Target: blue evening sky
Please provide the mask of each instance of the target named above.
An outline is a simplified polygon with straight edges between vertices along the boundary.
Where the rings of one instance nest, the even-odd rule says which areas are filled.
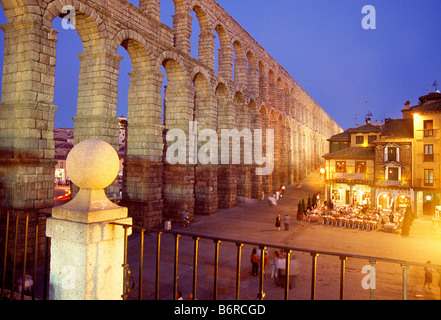
[[[437,0],[285,0],[218,0],[218,2],[270,55],[274,57],[326,112],[344,129],[363,123],[367,110],[373,113],[372,119],[382,121],[387,117],[402,118],[401,110],[406,100],[410,100],[412,105],[419,103],[417,98],[433,90],[432,84],[437,80],[441,85],[441,1]],[[58,107],[56,114],[55,127],[73,127],[72,117],[76,114],[76,107],[79,66],[78,53],[82,52],[81,40],[75,30],[62,30],[60,18],[53,20],[53,27],[58,30],[56,77],[54,104]],[[129,78],[127,73],[131,71],[130,57],[121,46],[118,53],[123,56],[118,83],[118,115],[127,115],[127,97]],[[376,30],[364,30],[361,23],[364,16],[361,9],[366,5],[373,5],[376,10]],[[161,21],[171,26],[171,17],[174,13],[173,0],[161,0]],[[4,13],[0,9],[0,24],[7,22]],[[197,19],[193,19],[193,28],[198,34]],[[0,48],[4,47],[4,38],[0,35]],[[0,50],[1,62],[5,50]],[[138,5],[138,0],[130,0],[133,4]]]

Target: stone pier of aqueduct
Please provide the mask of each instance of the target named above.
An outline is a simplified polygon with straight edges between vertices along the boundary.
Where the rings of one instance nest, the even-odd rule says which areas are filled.
[[[160,22],[160,0],[139,0],[139,8],[124,0],[0,0],[8,21],[1,26],[5,36],[5,49],[0,110],[0,206],[27,209],[47,208],[53,206],[54,156],[54,139],[53,135],[55,111],[54,100],[55,68],[57,56],[57,32],[52,25],[54,18],[65,15],[62,9],[68,5],[75,7],[76,30],[83,44],[83,52],[79,54],[80,64],[77,112],[74,119],[75,143],[88,139],[103,139],[118,148],[117,83],[121,58],[116,52],[121,45],[128,51],[132,65],[128,103],[128,134],[123,189],[123,200],[136,224],[150,227],[158,225],[163,219],[173,217],[181,206],[188,206],[191,214],[211,214],[222,208],[234,207],[237,198],[256,198],[263,191],[267,192],[283,184],[292,184],[319,166],[321,155],[328,150],[326,138],[340,131],[339,127],[324,111],[267,52],[225,11],[213,0],[174,0],[173,29]],[[252,165],[168,165],[164,160],[164,131],[176,127],[188,133],[188,121],[197,121],[201,129],[273,129],[275,133],[275,170],[271,176],[256,176]],[[191,56],[192,14],[194,10],[200,26],[197,60]],[[221,43],[215,67],[215,38]],[[164,100],[161,91],[166,77],[167,87]]]

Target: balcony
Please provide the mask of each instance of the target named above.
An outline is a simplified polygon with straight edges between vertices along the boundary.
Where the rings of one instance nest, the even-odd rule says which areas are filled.
[[[429,139],[437,139],[440,137],[439,133],[439,129],[423,129],[419,130],[416,130],[416,134],[415,136],[416,140]]]
[[[416,162],[418,163],[420,163],[425,162],[423,163],[430,162],[438,162],[441,160],[440,155],[441,154],[430,154],[418,153],[420,154],[416,154]]]
[[[440,180],[439,179],[435,179],[432,181],[426,181],[423,179],[415,179],[414,186],[416,188],[426,188],[428,189],[439,188],[440,184]]]
[[[338,179],[355,180],[366,180],[366,174],[364,173],[341,173],[337,172],[335,173],[334,174],[334,179]]]

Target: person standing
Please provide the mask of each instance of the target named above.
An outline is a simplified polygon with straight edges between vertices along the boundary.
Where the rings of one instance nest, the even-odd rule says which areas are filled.
[[[424,269],[425,273],[425,279],[423,287],[424,289],[427,283],[428,286],[428,289],[430,289],[430,286],[432,282],[433,278],[433,269],[429,267],[425,267]],[[431,264],[431,261],[427,261],[427,264]]]
[[[253,248],[250,261],[251,261],[252,267],[252,275],[256,277],[258,276],[258,261],[259,259],[257,253],[257,249],[255,248]]]
[[[277,215],[275,223],[275,226],[278,231],[280,231],[281,223],[281,219],[280,215]]]

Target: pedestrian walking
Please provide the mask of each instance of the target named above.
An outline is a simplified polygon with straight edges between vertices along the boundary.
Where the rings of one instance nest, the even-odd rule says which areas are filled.
[[[271,279],[276,278],[277,278],[277,264],[279,256],[279,254],[276,250],[273,254],[273,257],[271,261],[271,267],[272,265],[271,272]]]
[[[433,269],[429,267],[425,267],[424,269],[425,273],[425,279],[423,287],[424,289],[427,283],[428,286],[428,289],[430,289],[430,286],[433,280]],[[427,261],[426,265],[427,264],[431,264],[431,261]]]
[[[270,207],[274,207],[277,206],[277,202],[275,198],[270,196],[268,196],[268,204]]]
[[[252,265],[252,272],[253,276],[257,277],[258,275],[258,260],[257,249],[255,248],[253,248],[250,260]]]
[[[284,218],[285,231],[289,231],[290,219],[289,215],[285,215]]]
[[[188,209],[182,209],[181,213],[182,217],[182,222],[184,227],[186,227],[188,225],[189,221],[189,214]]]
[[[277,215],[275,223],[275,228],[276,226],[277,231],[280,231],[281,223],[281,219],[280,215]]]
[[[279,258],[277,262],[277,273],[278,275],[276,283],[277,285],[282,287],[282,289],[285,285],[285,281],[286,273],[285,275],[286,267],[286,260],[284,255],[283,253],[279,255]]]
[[[300,267],[300,265],[297,259],[295,259],[294,255],[291,255],[290,265],[289,272],[289,289],[291,289],[296,286],[295,285],[297,277],[300,273],[301,272]]]

